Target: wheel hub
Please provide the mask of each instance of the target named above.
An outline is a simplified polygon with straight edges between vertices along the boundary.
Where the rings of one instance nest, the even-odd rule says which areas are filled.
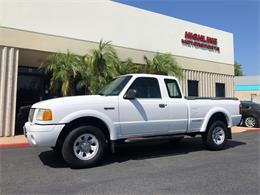
[[[73,150],[76,157],[82,160],[89,160],[93,158],[97,153],[99,149],[99,143],[95,135],[91,134],[82,134],[74,141]]]
[[[225,133],[223,128],[221,127],[215,127],[215,129],[213,131],[212,138],[215,144],[219,145],[223,143],[225,139]]]
[[[254,127],[256,122],[255,123],[255,119],[252,117],[248,117],[247,119],[246,117],[245,123],[247,127]]]
[[[90,143],[88,142],[82,142],[80,145],[80,149],[85,152],[89,152],[91,147],[90,148]]]

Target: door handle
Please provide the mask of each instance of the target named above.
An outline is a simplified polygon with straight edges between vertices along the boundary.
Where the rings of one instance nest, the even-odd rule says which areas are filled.
[[[164,108],[168,105],[166,104],[159,104],[160,109],[161,108]]]

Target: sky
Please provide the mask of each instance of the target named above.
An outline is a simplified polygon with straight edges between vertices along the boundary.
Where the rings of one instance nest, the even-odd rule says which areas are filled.
[[[242,65],[242,68],[245,75],[260,75],[260,0],[115,0],[115,1],[154,12],[200,24],[225,31],[233,33],[234,37],[234,50],[235,60]]]

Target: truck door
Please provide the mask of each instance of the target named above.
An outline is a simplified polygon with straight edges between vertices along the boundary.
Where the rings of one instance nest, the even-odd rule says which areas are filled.
[[[134,136],[137,135],[148,135],[146,134],[155,135],[160,134],[167,133],[168,129],[168,122],[164,119],[166,119],[168,114],[167,110],[167,106],[162,98],[160,89],[159,84],[157,79],[152,77],[137,77],[133,82],[128,89],[135,89],[137,92],[137,97],[132,100],[124,99],[123,97],[119,99],[120,114],[120,119],[121,131],[122,135]]]
[[[183,98],[178,84],[176,80],[172,79],[164,79],[165,86],[168,94],[168,96],[164,98],[167,105],[169,114],[168,116],[169,118],[169,133],[183,133],[187,131],[188,125],[188,106],[187,101]]]

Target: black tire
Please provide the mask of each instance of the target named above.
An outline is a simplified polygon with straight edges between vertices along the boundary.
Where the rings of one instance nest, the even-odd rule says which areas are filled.
[[[208,126],[207,130],[202,136],[203,144],[205,145],[207,149],[212,150],[220,150],[224,148],[226,144],[227,140],[227,126],[224,122],[220,121],[214,121]],[[220,133],[219,134],[219,135],[220,136],[213,138],[216,132]],[[220,143],[215,143],[218,142]]]
[[[258,126],[256,118],[252,116],[247,116],[244,120],[244,125],[247,127],[252,128],[256,128]]]
[[[98,128],[93,126],[82,126],[73,130],[68,134],[63,143],[62,148],[62,155],[64,159],[71,168],[84,168],[96,166],[101,160],[105,151],[106,141],[104,133]],[[85,154],[93,155],[91,154],[91,150],[90,148],[92,144],[89,144],[88,152],[82,152],[83,150],[82,151],[81,149],[79,153],[73,151],[77,149],[75,149],[75,144],[79,143],[75,140],[80,140],[80,136],[84,137],[84,134],[93,135],[91,136],[96,138],[94,139],[97,141],[96,145],[98,146],[95,152],[94,151],[94,156],[89,159],[87,159],[83,160],[78,157],[82,153],[82,158],[86,158],[83,155],[88,156]],[[78,147],[82,146],[82,144],[81,143]]]
[[[57,145],[53,147],[50,147],[56,152],[60,154],[61,154],[61,147],[58,145]]]

